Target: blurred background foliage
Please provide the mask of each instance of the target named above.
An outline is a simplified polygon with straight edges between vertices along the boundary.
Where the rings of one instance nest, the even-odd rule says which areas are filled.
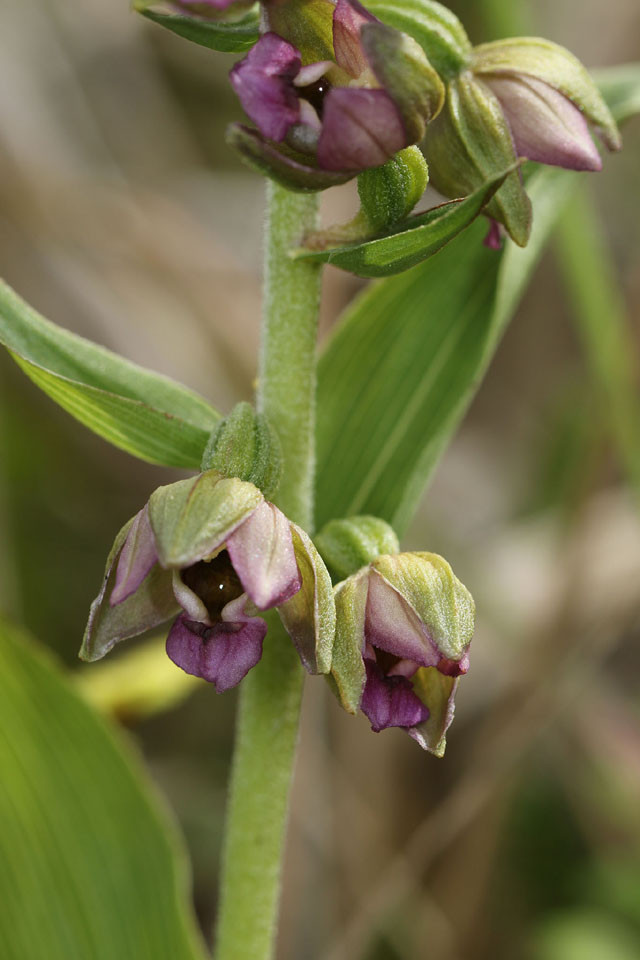
[[[404,544],[444,553],[474,593],[480,611],[471,672],[461,687],[457,717],[444,762],[426,757],[398,730],[375,737],[362,717],[354,721],[339,711],[321,683],[307,684],[285,877],[279,960],[632,960],[640,955],[640,531],[633,437],[613,443],[606,411],[616,390],[616,371],[607,366],[606,338],[590,337],[579,290],[582,259],[572,265],[567,245],[581,238],[562,225]],[[232,59],[195,47],[130,14],[125,0],[1,0],[0,51],[0,263],[5,279],[47,317],[202,391],[222,411],[251,394],[258,338],[262,183],[239,164],[224,144],[224,126],[240,112],[225,80]],[[76,657],[89,603],[97,591],[106,554],[117,529],[171,473],[133,460],[82,429],[33,388],[4,353],[0,355],[0,611],[56,652],[86,695],[128,728],[184,831],[191,854],[196,911],[207,938],[214,920],[217,863],[233,729],[235,692],[218,698],[210,688],[159,669],[151,698],[133,688],[150,677],[149,641],[131,642],[106,665],[79,666]],[[517,32],[544,35],[565,44],[592,67],[640,60],[640,10],[636,0],[574,3],[459,0],[454,6],[475,42]],[[640,313],[640,121],[625,128],[626,150],[587,182],[586,236],[614,270],[620,296],[611,308],[624,326],[635,377]],[[361,282],[327,267],[322,323],[325,334]],[[326,221],[340,220],[356,201],[349,185],[323,197]],[[592,286],[585,305],[599,303]]]

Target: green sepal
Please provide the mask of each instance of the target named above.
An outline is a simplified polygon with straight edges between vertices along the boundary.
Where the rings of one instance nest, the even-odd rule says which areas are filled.
[[[173,14],[157,12],[149,8],[153,1],[135,0],[134,9],[147,19],[169,30],[179,36],[206,48],[225,53],[243,53],[252,47],[259,39],[259,16],[257,7],[240,20],[226,21],[206,20],[180,14]]]
[[[422,140],[428,123],[435,118],[443,107],[445,95],[445,87],[436,70],[431,66],[419,44],[411,37],[381,23],[365,23],[361,29],[361,43],[376,78],[384,90],[390,95],[400,111],[409,142],[416,143]]]
[[[302,589],[277,609],[285,627],[295,646],[306,669],[313,674],[328,674],[331,668],[336,622],[336,611],[331,578],[320,555],[308,535],[297,524],[291,523],[290,527],[297,565],[302,578]]]
[[[149,516],[156,543],[160,564],[166,568],[182,568],[206,557],[222,545],[226,537],[246,519],[263,499],[260,490],[252,484],[238,479],[223,477],[217,470],[209,470],[197,476],[161,487],[154,491],[149,500]]]
[[[368,0],[367,9],[388,25],[402,31],[415,39],[423,49],[429,61],[443,78],[450,79],[457,75],[468,66],[472,52],[472,46],[461,22],[451,11],[441,4],[430,0],[403,0],[402,4],[389,0]]]
[[[412,730],[412,735],[423,748],[438,758],[443,758],[446,747],[446,733],[453,720],[455,706],[454,699],[459,679],[443,675],[434,667],[426,667],[418,670],[412,679],[413,691],[429,709],[429,719]]]
[[[428,184],[428,167],[421,151],[415,146],[410,146],[397,154],[382,166],[363,171],[358,177],[358,190],[362,211],[373,233],[381,232],[409,215],[422,196]]]
[[[333,19],[335,4],[330,0],[266,0],[263,4],[264,28],[274,32],[298,49],[301,55],[303,65],[325,60],[334,60],[333,31]]]
[[[364,631],[369,572],[368,569],[348,578],[334,589],[336,612],[336,628],[331,671],[331,685],[345,710],[354,715],[359,709],[366,679],[366,672],[363,659]]]
[[[322,557],[335,579],[343,581],[381,555],[398,553],[399,549],[398,539],[392,527],[385,521],[373,516],[356,516],[329,521],[315,538],[316,545]]]
[[[510,172],[507,170],[464,199],[452,201],[438,206],[422,214],[416,215],[397,225],[389,235],[321,250],[309,250],[304,248],[295,252],[296,258],[326,262],[362,277],[385,277],[400,273],[426,260],[438,252],[472,223],[475,218],[481,213]],[[510,170],[518,167],[515,163]]]
[[[227,127],[226,139],[228,144],[239,153],[242,160],[259,172],[294,192],[317,192],[346,182],[354,177],[355,173],[336,173],[319,169],[308,164],[305,157],[290,150],[286,147],[265,139],[258,131],[236,122]]]
[[[580,61],[569,51],[562,46],[541,38],[523,37],[492,42],[478,46],[474,49],[472,69],[477,76],[506,74],[513,75],[523,74],[531,76],[548,84],[568,98],[598,130],[606,146],[611,150],[620,150],[622,142],[615,120],[590,74]]]
[[[271,499],[278,487],[282,471],[282,450],[278,436],[264,415],[256,412],[249,403],[240,402],[232,411],[212,432],[203,455],[201,467],[203,472],[214,468],[227,477],[235,477],[253,484],[261,490],[267,499]]]
[[[371,566],[413,609],[443,656],[454,661],[459,661],[465,654],[471,641],[474,629],[475,605],[470,593],[454,574],[448,562],[439,555],[425,552],[414,552],[380,557],[372,562]]]
[[[517,160],[510,131],[498,100],[487,86],[467,72],[449,83],[445,107],[429,129],[424,146],[430,170],[431,182],[444,195],[453,198],[471,193],[506,170],[515,167]],[[532,219],[532,208],[518,171],[508,176],[487,207],[486,213],[504,225],[512,238],[519,246],[526,246],[530,235]]]
[[[79,655],[82,660],[94,661],[102,658],[120,641],[137,635],[169,620],[179,612],[179,606],[172,592],[172,574],[156,564],[134,594],[115,606],[111,606],[109,600],[115,584],[118,560],[134,519],[127,522],[117,535],[106,562],[103,584],[99,594],[92,604]]]

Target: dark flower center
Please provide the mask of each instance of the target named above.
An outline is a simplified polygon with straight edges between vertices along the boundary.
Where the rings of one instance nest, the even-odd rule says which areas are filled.
[[[324,98],[331,86],[323,76],[320,79],[313,83],[298,89],[299,96],[309,102],[314,107],[320,119],[322,118]]]
[[[382,650],[379,648],[375,648],[376,654],[376,663],[386,678],[390,672],[400,660],[401,658]]]
[[[227,551],[223,551],[210,561],[201,561],[181,571],[181,577],[185,585],[191,589],[202,601],[206,607],[212,622],[220,620],[222,610],[226,604],[240,596],[244,591],[241,583],[232,565]]]

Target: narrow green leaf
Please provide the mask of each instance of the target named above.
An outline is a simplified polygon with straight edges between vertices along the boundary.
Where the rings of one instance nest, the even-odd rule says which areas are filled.
[[[600,405],[623,466],[638,498],[640,498],[640,395],[636,386],[638,353],[613,261],[593,206],[585,192],[579,192],[573,199],[560,225],[557,244],[559,264],[572,306],[575,323],[592,377],[598,389]]]
[[[0,282],[0,340],[28,376],[57,403],[88,427],[113,444],[142,459],[163,465],[197,469],[210,432],[221,417],[203,398],[172,380],[138,366],[110,351],[49,322],[32,309],[5,284]]]
[[[297,251],[295,256],[302,259],[325,262],[364,277],[384,277],[402,272],[434,255],[469,225],[479,214],[511,171],[507,171],[489,182],[466,198],[445,203],[426,212],[410,218],[395,228],[395,232],[388,236],[321,251]]]
[[[0,895],[2,906],[0,925],[0,956],[5,960],[187,960],[205,960],[188,899],[184,853],[139,764],[105,722],[75,694],[46,657],[21,635],[0,623],[0,863]]]
[[[246,51],[257,42],[259,34],[259,17],[257,9],[252,10],[247,16],[240,20],[231,22],[207,20],[176,14],[159,13],[147,8],[143,2],[134,4],[137,11],[151,21],[196,44],[219,52],[232,53],[241,53]]]
[[[602,69],[593,72],[594,77],[617,123],[623,123],[636,115],[640,114],[640,63],[631,63],[610,68]]]
[[[549,234],[569,195],[573,177],[564,171],[547,168],[535,174],[527,185],[535,206],[534,230],[529,245],[523,250],[509,243],[501,255],[483,247],[484,224],[475,224],[434,258],[397,277],[375,283],[351,306],[324,351],[319,365],[318,454],[319,475],[317,521],[319,527],[335,516],[369,513],[386,519],[399,533],[406,529],[436,463],[459,424],[483,376]]]

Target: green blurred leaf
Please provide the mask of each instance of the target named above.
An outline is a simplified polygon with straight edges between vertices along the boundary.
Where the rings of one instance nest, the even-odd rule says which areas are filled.
[[[560,914],[543,923],[535,938],[534,960],[636,960],[640,953],[640,939],[633,929],[615,921],[604,913],[586,910]]]
[[[640,63],[632,63],[624,65],[593,71],[594,78],[617,122],[622,123],[640,113]]]
[[[471,224],[494,194],[510,170],[488,182],[466,198],[442,204],[424,213],[414,216],[394,228],[396,232],[388,236],[321,251],[296,251],[297,258],[329,263],[363,277],[382,277],[400,273],[427,259],[439,251],[463,230]]]
[[[537,172],[527,183],[535,208],[533,237],[525,250],[509,243],[501,255],[483,247],[484,223],[472,226],[434,258],[397,277],[373,283],[349,309],[323,353],[319,366],[318,461],[320,476],[317,522],[319,527],[333,517],[368,513],[384,518],[399,531],[405,530],[432,472],[477,389],[549,235],[570,194],[572,179],[564,170],[548,169]]]
[[[184,855],[138,764],[91,708],[80,700],[43,654],[16,632],[0,624],[0,860],[3,866],[0,875],[0,957],[7,960],[201,960],[204,956],[187,898]]]
[[[179,36],[202,46],[219,52],[236,53],[245,52],[257,42],[259,34],[259,15],[256,7],[243,19],[230,22],[197,19],[191,16],[161,13],[150,10],[144,0],[139,0],[134,5],[136,10],[148,19],[168,29]]]
[[[0,342],[9,350],[25,373],[48,395],[81,422],[113,444],[142,459],[164,465],[197,469],[210,432],[221,417],[203,398],[174,381],[138,366],[110,351],[49,322],[31,308],[5,284],[0,282]]]
[[[591,375],[597,388],[601,415],[606,422],[622,465],[636,494],[640,499],[640,394],[637,387],[638,353],[615,265],[601,224],[588,194],[581,190],[573,197],[560,225],[557,245],[559,264],[573,310],[573,317]]]

